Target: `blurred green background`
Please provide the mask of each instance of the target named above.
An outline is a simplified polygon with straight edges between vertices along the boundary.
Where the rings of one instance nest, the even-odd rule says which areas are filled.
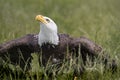
[[[113,54],[115,54],[120,53],[120,10],[119,3],[120,5],[120,0],[0,0],[0,43],[14,39],[25,35],[31,33],[39,33],[39,28],[40,30],[39,24],[36,20],[35,22],[35,16],[39,14],[41,14],[47,16],[51,18],[55,21],[58,26],[58,29],[59,33],[65,33],[69,34],[74,37],[85,36],[99,44],[106,50],[110,53]]]

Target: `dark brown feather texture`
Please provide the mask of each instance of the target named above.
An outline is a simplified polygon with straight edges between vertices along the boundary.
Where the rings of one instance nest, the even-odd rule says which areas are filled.
[[[22,53],[22,57],[23,55],[25,61],[27,61],[29,57],[31,60],[31,53],[41,53],[42,51],[42,59],[44,66],[50,57],[52,61],[53,59],[53,63],[57,62],[58,61],[54,61],[54,59],[59,61],[63,60],[66,55],[67,55],[67,51],[69,51],[68,59],[70,55],[76,55],[77,58],[79,51],[80,48],[80,52],[82,56],[83,61],[85,64],[86,58],[87,55],[92,58],[97,56],[101,53],[102,49],[101,47],[92,41],[88,39],[85,37],[74,38],[66,34],[58,34],[59,36],[59,45],[55,45],[48,43],[44,44],[40,47],[39,48],[38,42],[38,38],[37,34],[27,34],[29,35],[25,35],[25,36],[18,39],[12,40],[8,42],[4,43],[0,45],[0,57],[2,57],[5,61],[6,59],[5,55],[9,55],[11,62],[13,62],[13,64],[19,63],[19,59],[20,53]],[[26,64],[21,60],[20,65],[23,66]]]

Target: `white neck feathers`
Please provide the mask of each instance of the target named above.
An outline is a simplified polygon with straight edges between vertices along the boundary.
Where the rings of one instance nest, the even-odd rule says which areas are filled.
[[[40,31],[38,37],[39,35],[38,39],[38,43],[41,47],[42,45],[43,44],[48,43],[56,45],[58,45],[59,41],[59,38],[57,34],[57,28],[56,24],[52,25],[47,24],[49,25],[47,25],[40,23]]]

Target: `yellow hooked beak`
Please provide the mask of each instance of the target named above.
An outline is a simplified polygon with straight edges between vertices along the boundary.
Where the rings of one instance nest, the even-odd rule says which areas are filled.
[[[42,15],[37,15],[35,18],[35,20],[39,21],[45,24],[47,24],[47,22]]]

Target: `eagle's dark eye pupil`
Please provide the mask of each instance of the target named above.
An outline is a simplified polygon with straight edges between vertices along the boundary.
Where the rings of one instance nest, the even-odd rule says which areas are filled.
[[[50,22],[50,20],[48,19],[45,20],[48,22]]]

